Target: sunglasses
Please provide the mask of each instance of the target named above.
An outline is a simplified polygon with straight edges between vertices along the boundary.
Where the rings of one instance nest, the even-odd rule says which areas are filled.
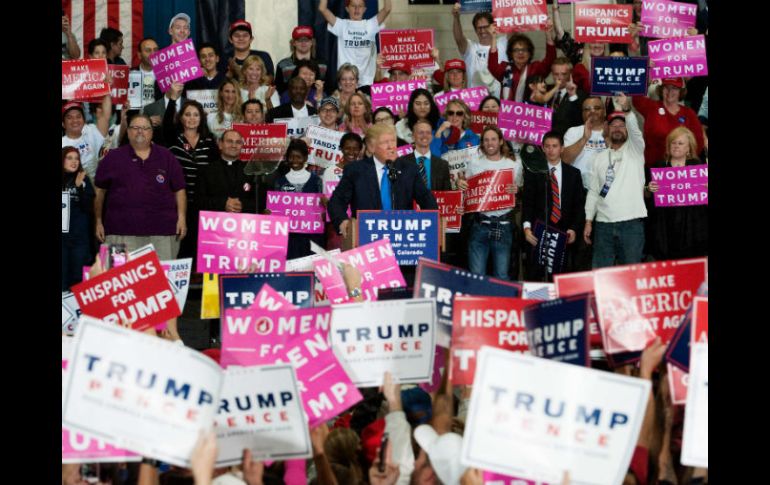
[[[465,115],[464,111],[446,111],[445,114],[447,117],[450,116],[463,116]]]

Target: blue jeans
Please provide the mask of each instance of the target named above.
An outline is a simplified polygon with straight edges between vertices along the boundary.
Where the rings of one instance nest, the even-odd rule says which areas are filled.
[[[513,234],[512,236],[512,223],[502,224],[495,222],[484,224],[478,221],[474,221],[470,231],[469,244],[469,268],[471,272],[482,275],[486,274],[487,259],[491,252],[493,260],[493,276],[500,279],[510,280],[509,271]],[[490,237],[490,231],[494,228],[499,228],[501,232],[500,241]]]
[[[594,245],[592,267],[597,268],[638,263],[642,260],[643,249],[645,240],[644,231],[644,219],[640,219],[611,223],[598,222],[594,223],[593,238],[593,247]]]

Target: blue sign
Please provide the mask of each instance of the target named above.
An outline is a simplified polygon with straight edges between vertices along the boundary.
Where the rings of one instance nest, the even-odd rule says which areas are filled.
[[[591,94],[596,95],[614,95],[621,92],[629,96],[647,94],[648,64],[648,58],[644,57],[592,57]]]
[[[692,306],[690,306],[685,314],[681,323],[677,329],[669,345],[665,355],[665,360],[681,369],[683,371],[689,373],[689,365],[692,321]]]
[[[302,308],[311,308],[314,300],[314,288],[315,280],[313,272],[292,272],[286,273],[224,274],[219,276],[220,306],[220,315],[224,315],[224,309],[248,309],[254,302],[256,296],[264,284],[268,284],[292,304]]]
[[[590,350],[588,320],[589,295],[585,294],[560,298],[528,306],[523,311],[523,317],[527,332],[527,341],[532,355],[556,361],[588,367],[590,362]]]
[[[540,267],[544,268],[546,274],[551,275],[563,272],[565,260],[567,241],[567,234],[553,227],[549,227],[546,232],[544,224],[538,220],[535,225],[534,230],[535,237],[538,239],[538,243],[533,250],[534,252],[533,256]]]
[[[388,239],[394,251],[398,264],[404,266],[416,266],[420,257],[439,260],[439,215],[437,210],[419,211],[378,211],[358,210],[358,245],[364,245],[382,239]]]
[[[492,12],[492,4],[491,0],[460,0],[461,6],[460,12],[463,13],[488,12]]]

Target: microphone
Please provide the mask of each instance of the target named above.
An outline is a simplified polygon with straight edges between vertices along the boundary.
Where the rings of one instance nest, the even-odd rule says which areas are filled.
[[[401,174],[401,171],[394,168],[394,163],[396,163],[392,160],[386,160],[385,163],[388,169],[388,177],[391,182],[395,182],[397,178],[397,176]]]

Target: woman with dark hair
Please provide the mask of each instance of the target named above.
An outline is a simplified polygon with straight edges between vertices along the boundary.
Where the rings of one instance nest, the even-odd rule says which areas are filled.
[[[508,41],[506,51],[509,62],[499,62],[496,37],[497,32],[494,24],[490,26],[490,32],[492,36],[492,41],[488,59],[488,68],[491,74],[502,83],[502,87],[500,99],[504,99],[523,102],[528,76],[539,75],[546,77],[550,74],[551,65],[556,57],[556,49],[554,45],[554,38],[553,25],[549,19],[546,34],[546,54],[543,60],[533,62],[534,52],[534,44],[525,34],[513,34]]]
[[[373,111],[373,123],[384,123],[389,124],[394,126],[399,121],[397,116],[387,107],[382,106]],[[397,136],[397,146],[400,147],[408,144],[407,141]]]
[[[72,285],[79,283],[82,279],[82,268],[90,263],[93,255],[91,246],[93,203],[95,192],[92,184],[81,164],[79,149],[71,146],[62,147],[62,192],[69,192],[69,231],[62,234],[61,246],[62,250],[62,264],[61,281],[62,291],[68,291]]]
[[[316,108],[320,101],[324,98],[324,82],[320,78],[321,74],[318,64],[315,60],[298,60],[292,73],[289,80],[298,77],[302,78],[305,82],[308,88],[308,94],[306,99],[306,103]],[[287,81],[287,89],[282,93],[280,99],[282,105],[290,102]]]
[[[489,112],[499,112],[501,108],[501,104],[499,99],[492,95],[488,95],[481,101],[480,105],[480,111]]]
[[[406,117],[396,123],[396,128],[397,136],[410,143],[414,142],[412,131],[413,127],[417,120],[428,120],[435,131],[441,115],[438,107],[434,100],[432,95],[428,90],[420,88],[413,91],[408,102]]]

